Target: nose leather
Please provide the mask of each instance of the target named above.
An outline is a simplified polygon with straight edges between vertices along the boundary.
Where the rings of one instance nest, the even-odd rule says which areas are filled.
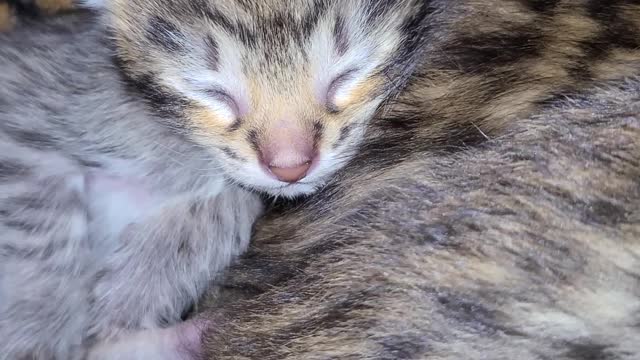
[[[311,165],[311,161],[307,161],[299,165],[291,167],[285,167],[269,166],[269,170],[281,181],[291,183],[297,182],[298,181],[305,177]]]
[[[282,182],[293,183],[297,182],[309,175],[317,158],[316,139],[314,133],[310,127],[301,126],[299,122],[293,120],[295,116],[286,116],[277,123],[271,127],[265,130],[258,144],[258,155],[264,170],[272,177],[277,179]]]

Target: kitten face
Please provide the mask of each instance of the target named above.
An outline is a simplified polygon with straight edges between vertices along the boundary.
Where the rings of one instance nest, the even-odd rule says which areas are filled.
[[[110,7],[110,20],[117,46],[117,57],[126,77],[144,93],[151,106],[165,119],[166,124],[215,153],[229,178],[246,186],[275,195],[293,196],[314,191],[348,160],[360,142],[367,124],[379,106],[402,82],[402,74],[408,73],[417,51],[414,39],[421,25],[418,1],[375,2],[362,0],[310,1],[273,0],[260,2],[197,0],[154,1],[150,0],[116,0]]]

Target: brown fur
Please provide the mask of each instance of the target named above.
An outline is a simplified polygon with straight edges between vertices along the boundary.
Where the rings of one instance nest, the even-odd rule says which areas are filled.
[[[3,1],[4,2],[0,2],[0,31],[8,31],[13,27],[15,20],[13,9],[10,7],[8,3]]]
[[[380,171],[348,170],[335,184],[292,211],[267,218],[258,226],[254,244],[244,260],[230,271],[226,285],[209,299],[209,317],[214,322],[205,339],[210,359],[633,359],[640,355],[640,101],[640,84],[636,81],[563,103],[551,110],[518,123],[505,134],[480,147],[444,155],[419,156]]]
[[[420,150],[433,150],[435,145],[463,146],[482,141],[500,132],[514,119],[537,110],[540,105],[579,90],[590,83],[615,79],[638,73],[640,69],[637,61],[640,56],[640,3],[636,1],[563,0],[559,1],[474,1],[469,0],[432,5],[423,66],[414,74],[406,89],[382,114],[386,121],[384,131],[397,133],[392,145],[383,137],[368,146],[381,149],[382,154],[389,151],[388,146],[410,142]]]
[[[14,26],[16,21],[23,16],[44,15],[48,16],[65,12],[75,9],[77,7],[72,0],[0,0],[0,32],[11,30]]]
[[[209,298],[207,315],[214,323],[204,340],[210,359],[483,359],[634,359],[640,355],[640,291],[639,276],[640,164],[638,83],[593,94],[513,125],[514,121],[593,83],[635,74],[640,70],[636,23],[640,16],[636,2],[560,1],[466,1],[448,5],[431,15],[432,36],[427,43],[425,66],[411,78],[407,90],[384,107],[356,160],[330,186],[294,211],[274,214],[258,226],[254,246],[243,262],[231,270],[227,284]],[[492,140],[478,149],[468,146]]]

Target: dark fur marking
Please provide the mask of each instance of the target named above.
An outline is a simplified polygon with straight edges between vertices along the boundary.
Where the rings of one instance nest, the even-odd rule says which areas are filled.
[[[0,256],[8,257],[13,258],[19,258],[25,260],[32,260],[45,261],[51,258],[55,252],[55,245],[52,243],[50,243],[43,248],[26,248],[18,246],[11,244],[4,244],[0,245]]]
[[[237,235],[234,238],[234,243],[236,246],[240,246],[243,242],[243,240],[241,236]]]
[[[605,2],[598,0],[591,0],[587,6],[588,15],[602,26],[600,33],[593,38],[585,41],[580,45],[583,55],[573,60],[577,63],[569,68],[570,74],[576,79],[581,80],[590,79],[592,76],[590,64],[606,59],[612,51],[617,48],[634,50],[640,47],[640,40],[636,35],[635,26],[627,19],[623,18],[619,13],[620,10],[619,5],[634,3],[633,1],[615,0]]]
[[[91,160],[84,159],[76,156],[72,156],[75,161],[79,164],[84,167],[93,168],[102,168],[103,165],[99,162]]]
[[[398,5],[402,1],[398,0],[369,0],[367,6],[368,12],[367,21],[370,25],[374,23],[379,19],[384,17]]]
[[[145,31],[146,38],[153,44],[158,46],[170,52],[176,52],[183,51],[184,47],[181,42],[185,37],[174,24],[158,16],[152,16],[150,19]]]
[[[586,206],[585,213],[586,220],[590,223],[592,222],[609,225],[614,225],[626,221],[627,217],[626,210],[622,207],[606,200],[596,200]]]
[[[191,245],[190,238],[187,233],[182,235],[184,236],[181,236],[177,250],[177,254],[184,256],[189,256],[193,255],[194,251],[193,247]]]
[[[44,8],[34,0],[0,0],[0,4],[7,3],[15,10],[19,17],[35,18],[38,21],[50,14],[48,9]],[[69,9],[60,8],[55,10],[58,14],[70,11]]]
[[[419,228],[421,233],[422,233],[422,237],[418,239],[418,244],[423,244],[443,246],[450,246],[449,238],[456,233],[450,224],[442,223],[436,223],[434,224],[420,224]]]
[[[236,3],[243,8],[244,11],[250,12],[253,10],[254,0],[236,0]]]
[[[341,56],[345,54],[349,47],[348,31],[346,28],[345,20],[342,16],[338,16],[335,20],[333,31],[333,35],[335,47],[337,54]]]
[[[24,175],[29,173],[30,168],[25,165],[15,161],[9,160],[0,160],[0,181],[4,181],[13,179]]]
[[[405,36],[403,43],[403,47],[410,52],[415,52],[426,37],[426,30],[428,27],[427,19],[436,9],[431,4],[431,0],[425,0],[420,3],[420,5],[418,9],[402,23],[400,30]]]
[[[344,322],[353,317],[357,310],[364,310],[370,307],[361,300],[373,295],[366,292],[367,291],[353,291],[347,294],[341,299],[333,303],[329,306],[323,309],[319,309],[317,315],[304,321],[294,324],[290,327],[284,330],[284,334],[311,333],[325,329],[331,329],[336,325]]]
[[[219,10],[211,8],[207,3],[200,4],[199,2],[194,2],[193,6],[200,5],[203,6],[198,7],[199,13],[204,15],[204,16],[215,24],[220,26],[228,32],[233,34],[236,29],[236,26],[232,20],[227,17],[222,13]]]
[[[150,105],[149,109],[160,117],[172,120],[183,119],[183,112],[188,103],[188,100],[178,95],[169,93],[165,90],[155,81],[155,77],[149,73],[136,78],[128,76],[124,77],[130,89],[142,95]],[[184,127],[186,123],[174,121],[170,124],[174,127]]]
[[[613,360],[618,358],[616,356],[608,352],[609,347],[608,345],[593,343],[574,343],[566,345],[569,349],[565,354],[567,358],[575,360]]]
[[[314,148],[316,148],[320,141],[323,135],[324,129],[324,125],[319,121],[315,121],[313,124],[313,131],[312,129],[313,136],[313,140]]]
[[[529,9],[536,12],[543,14],[547,14],[553,11],[559,4],[562,0],[521,0],[520,2]]]
[[[111,271],[110,271],[106,269],[103,269],[96,272],[93,278],[95,284],[96,283],[102,281],[104,278],[111,274]]]
[[[251,146],[256,152],[260,153],[259,143],[258,136],[258,132],[255,130],[250,130],[247,134],[247,140]]]
[[[199,202],[193,202],[189,207],[189,215],[191,216],[195,216],[200,212],[201,206]]]
[[[527,24],[516,28],[512,31],[501,33],[492,33],[475,36],[461,37],[455,43],[443,49],[445,53],[450,54],[450,62],[437,64],[445,69],[460,70],[467,73],[479,73],[494,72],[498,68],[515,64],[527,58],[532,58],[541,55],[543,37]]]
[[[240,117],[236,117],[233,123],[229,126],[228,131],[232,132],[237,130],[241,127],[243,122],[241,118]]]
[[[242,158],[233,150],[229,147],[223,147],[219,149],[225,154],[225,155],[234,160],[241,160]]]
[[[267,23],[266,28],[273,30],[273,34],[287,34],[287,36],[293,37],[294,41],[299,45],[303,44],[304,38],[301,31],[297,29],[300,25],[297,23],[295,18],[289,13],[279,13],[274,15]],[[282,47],[286,46],[286,38],[279,36],[274,36],[271,40],[279,40]],[[292,33],[291,28],[296,29]]]
[[[15,230],[31,234],[40,232],[45,230],[44,224],[39,223],[35,223],[28,221],[16,219],[8,219],[4,221],[4,225]]]
[[[257,46],[257,36],[250,28],[243,24],[238,23],[235,26],[233,34],[235,34],[237,38],[241,41],[243,45],[249,48],[255,49]]]
[[[384,350],[385,356],[380,359],[414,359],[428,351],[428,347],[429,339],[423,338],[417,335],[405,334],[399,334],[397,335],[389,335],[379,340]]]
[[[209,35],[204,38],[206,49],[205,49],[207,56],[207,62],[212,70],[217,71],[219,67],[219,48],[218,43],[213,37]]]
[[[32,148],[40,150],[53,150],[57,149],[59,142],[55,137],[39,132],[21,129],[14,128],[7,126],[2,130],[14,140],[22,145],[25,145]]]
[[[20,195],[9,198],[4,201],[4,203],[11,207],[16,209],[29,210],[38,210],[47,208],[47,203],[42,197],[30,194]]]
[[[458,294],[450,293],[439,290],[436,295],[436,299],[443,307],[444,312],[446,316],[466,325],[468,329],[474,332],[490,335],[495,333],[501,329],[496,318],[496,311],[487,308],[479,302],[471,299],[465,299]]]
[[[325,15],[329,7],[329,1],[323,0],[315,0],[311,7],[312,11],[308,12],[303,18],[300,23],[301,33],[304,39],[307,39],[311,33],[316,27],[318,23],[319,19]]]
[[[191,316],[195,311],[196,310],[195,303],[191,302],[188,306],[184,308],[182,312],[180,317],[182,321],[184,321],[191,317]]]
[[[420,62],[415,60],[420,56],[424,48],[423,43],[427,38],[432,27],[429,23],[429,17],[435,10],[430,0],[421,1],[419,6],[411,16],[407,17],[401,25],[400,30],[403,35],[398,51],[394,55],[394,61],[391,61],[380,69],[379,74],[389,79],[387,89],[380,89],[380,91],[388,91],[392,89],[399,90],[407,81],[415,66]]]
[[[344,126],[340,129],[340,133],[338,138],[332,147],[336,148],[342,144],[348,137],[353,129],[353,124],[349,124]]]

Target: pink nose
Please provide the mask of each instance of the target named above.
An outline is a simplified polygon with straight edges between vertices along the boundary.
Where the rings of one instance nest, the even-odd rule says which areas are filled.
[[[283,148],[278,151],[271,151],[268,148],[261,152],[263,165],[272,176],[283,182],[294,183],[304,178],[308,173],[313,163],[315,155],[312,148],[308,148],[303,151],[299,151],[288,147]]]
[[[269,166],[269,170],[281,181],[291,183],[297,182],[305,177],[311,165],[311,161],[307,161],[297,166],[287,167]]]
[[[294,183],[299,181],[306,177],[312,169],[316,156],[315,141],[313,132],[300,126],[297,122],[285,118],[273,125],[273,128],[267,129],[257,147],[263,169],[271,176],[283,182]]]

